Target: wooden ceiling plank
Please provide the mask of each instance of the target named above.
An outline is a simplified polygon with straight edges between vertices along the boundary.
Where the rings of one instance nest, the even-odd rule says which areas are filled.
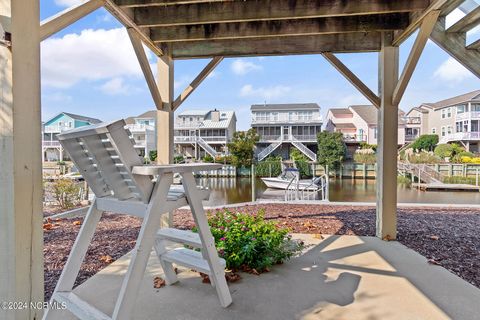
[[[167,42],[190,41],[208,40],[231,39],[286,36],[299,35],[311,35],[337,33],[378,31],[390,31],[405,28],[409,23],[409,17],[408,13],[393,13],[395,14],[321,18],[309,19],[265,21],[253,22],[226,23],[202,25],[161,27],[151,29],[151,37],[154,42]]]
[[[428,7],[429,0],[398,0],[394,1],[384,0],[358,0],[354,1],[328,0],[321,1],[313,0],[299,0],[295,1],[287,0],[256,0],[254,1],[232,1],[168,6],[158,6],[135,8],[135,21],[138,25],[151,27],[158,26],[189,25],[211,23],[254,21],[309,18],[356,15],[379,14],[384,14],[388,13],[421,11]]]

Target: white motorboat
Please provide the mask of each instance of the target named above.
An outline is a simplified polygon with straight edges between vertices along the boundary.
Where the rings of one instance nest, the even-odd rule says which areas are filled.
[[[267,187],[270,188],[286,190],[289,188],[297,188],[297,182],[296,180],[299,175],[299,171],[295,168],[286,168],[279,177],[261,178]],[[298,180],[298,190],[318,191],[321,187],[321,179],[315,178],[311,180]]]

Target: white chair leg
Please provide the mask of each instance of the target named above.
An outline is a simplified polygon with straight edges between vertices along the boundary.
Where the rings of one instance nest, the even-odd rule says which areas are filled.
[[[167,285],[171,285],[179,281],[178,280],[178,279],[174,268],[172,263],[161,259],[161,255],[167,252],[165,240],[157,240],[159,239],[155,240],[155,249],[161,265],[165,275],[165,280]]]
[[[193,174],[190,172],[182,173],[182,181],[187,199],[191,208],[193,217],[197,226],[199,235],[202,242],[203,249],[211,271],[210,277],[215,284],[215,288],[221,304],[224,308],[231,304],[232,300],[228,286],[226,282],[224,268],[221,266],[215,245],[214,240],[209,227],[206,215],[203,208],[201,196],[197,188]]]
[[[154,245],[156,233],[158,229],[158,224],[161,214],[161,207],[166,203],[169,189],[173,181],[173,175],[170,173],[159,177],[152,194],[152,198],[148,206],[132,256],[130,264],[122,284],[118,298],[112,316],[112,320],[130,320],[135,302],[146,268],[151,251]]]
[[[95,199],[86,215],[81,228],[70,253],[61,275],[57,283],[54,293],[59,292],[72,291],[73,286],[80,270],[80,268],[96,229],[96,227],[103,213],[103,212],[97,209],[96,201]],[[52,309],[47,309],[44,314],[43,318],[44,320],[51,319],[53,314],[56,312]],[[54,300],[52,294],[51,303]]]

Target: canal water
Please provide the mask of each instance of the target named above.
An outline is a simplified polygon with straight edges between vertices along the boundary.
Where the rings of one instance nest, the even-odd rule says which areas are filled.
[[[214,206],[252,201],[252,190],[251,179],[247,177],[238,177],[234,178],[198,178],[197,181],[199,185],[210,187],[211,193],[210,199],[205,205]],[[398,201],[401,203],[422,203],[445,204],[480,204],[480,192],[466,192],[420,191],[416,189],[398,186]],[[376,180],[331,179],[329,186],[329,200],[335,202],[375,202],[376,196]],[[280,190],[275,190],[267,188],[260,178],[257,178],[255,184],[255,199],[267,199],[284,200],[284,191]]]

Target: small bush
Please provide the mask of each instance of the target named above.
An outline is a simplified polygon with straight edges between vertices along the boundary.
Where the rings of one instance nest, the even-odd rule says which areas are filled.
[[[373,149],[371,150],[376,151],[377,149],[377,145],[373,144],[369,144],[365,142],[361,142],[360,145],[360,149]]]
[[[203,157],[202,161],[203,159],[203,162],[208,163],[212,163],[214,162],[214,158],[209,154],[207,154]]]
[[[460,158],[461,162],[461,163],[465,163],[480,164],[480,157],[475,157],[463,156]]]
[[[414,150],[419,151],[433,151],[435,147],[438,143],[439,139],[438,135],[434,134],[428,134],[426,135],[422,135],[419,137],[413,142],[411,146]]]
[[[405,187],[410,188],[412,183],[411,179],[405,176],[399,175],[397,177],[397,184]]]
[[[208,219],[219,255],[226,260],[226,267],[231,270],[248,269],[255,269],[260,272],[278,263],[282,263],[301,251],[303,248],[303,243],[291,239],[287,229],[278,227],[273,221],[264,221],[264,211],[259,211],[258,214],[236,213],[225,210],[223,211],[217,211],[214,215],[209,215]],[[195,227],[192,231],[197,231]]]
[[[355,162],[359,163],[368,164],[373,164],[377,162],[377,159],[376,154],[374,150],[370,148],[366,148],[364,149],[360,149],[356,150],[353,157]]]
[[[462,151],[457,154],[452,158],[452,162],[458,163],[462,163],[462,157],[474,158],[474,154],[470,152],[466,151]]]
[[[75,207],[80,201],[79,194],[80,188],[75,182],[70,179],[58,179],[53,182],[52,187],[52,191],[57,202],[61,208],[65,209],[69,209]]]
[[[435,155],[443,159],[446,158],[452,158],[456,156],[458,154],[465,151],[463,147],[461,147],[457,144],[453,143],[454,144],[440,144],[436,146],[434,151]]]
[[[157,150],[153,150],[149,151],[149,157],[152,162],[155,161],[156,161],[157,157]]]
[[[184,162],[184,158],[183,155],[175,155],[174,158],[174,162],[175,164],[179,163],[183,163]]]
[[[414,150],[410,148],[406,150],[405,149],[404,155],[405,159],[412,163],[417,164],[417,163],[422,164],[433,164],[441,162],[441,159],[432,152],[420,151],[422,152],[414,152]]]

